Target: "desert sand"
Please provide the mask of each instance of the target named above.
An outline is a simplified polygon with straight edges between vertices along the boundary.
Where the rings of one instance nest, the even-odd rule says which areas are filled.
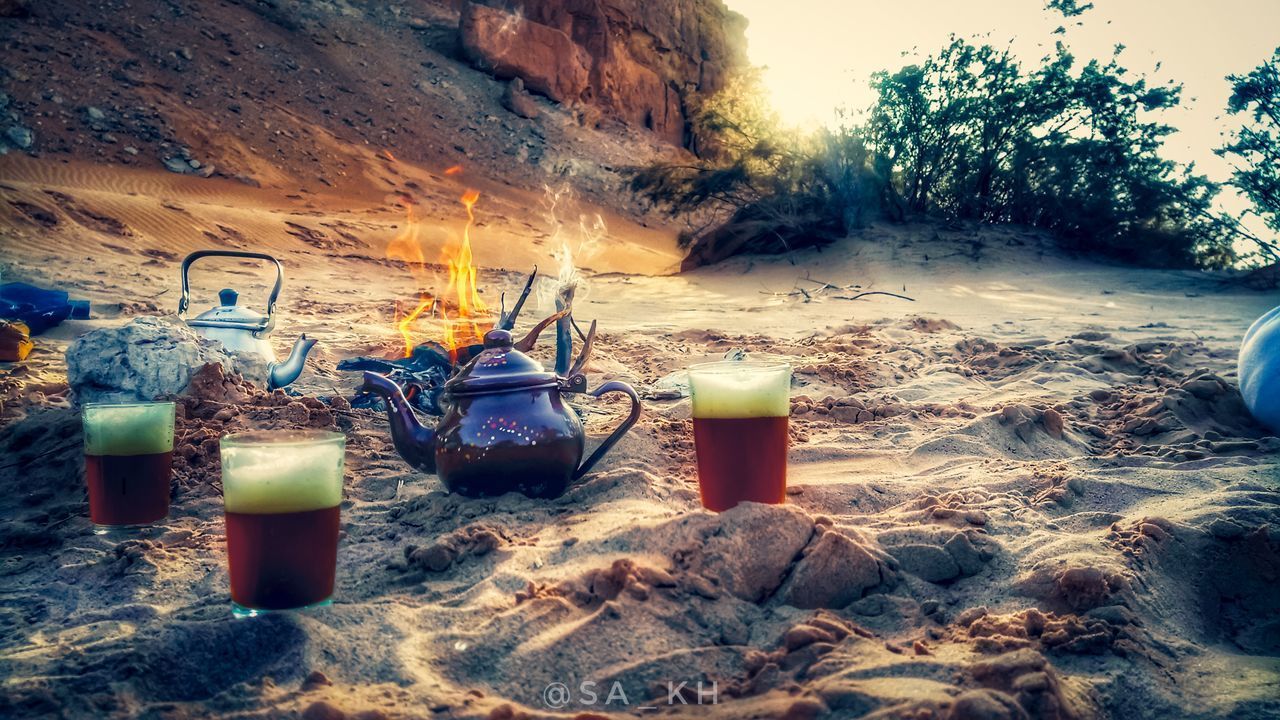
[[[396,199],[314,195],[303,200],[223,180],[4,157],[4,278],[60,287],[94,303],[93,319],[67,322],[39,338],[29,361],[5,367],[0,476],[0,715],[11,717],[519,718],[572,716],[1017,718],[1274,717],[1280,714],[1280,464],[1280,441],[1248,418],[1234,381],[1235,350],[1246,327],[1276,300],[1199,273],[1138,270],[1064,256],[1034,232],[927,225],[876,226],[822,251],[736,259],[710,269],[667,275],[680,258],[669,231],[610,216],[608,235],[577,260],[587,282],[574,314],[602,329],[588,372],[592,384],[622,378],[645,397],[645,416],[594,472],[558,500],[460,498],[400,461],[379,413],[349,407],[358,375],[335,370],[343,357],[396,354],[395,304],[415,297],[412,273],[384,257],[386,245],[406,228]],[[282,354],[301,331],[321,340],[300,381],[273,395],[223,376],[204,376],[181,401],[172,513],[154,532],[121,541],[93,535],[87,518],[78,415],[67,392],[63,351],[82,332],[176,309],[180,257],[198,247],[230,247],[276,253],[288,268],[274,342]],[[236,621],[230,616],[216,438],[235,429],[312,426],[345,432],[348,448],[335,604],[312,612]],[[785,506],[744,505],[718,516],[700,509],[682,367],[740,352],[794,364],[789,489]],[[516,291],[532,263],[555,269],[550,227],[533,193],[482,188],[473,237],[485,298]],[[434,173],[420,206],[428,255],[458,236],[465,217],[454,196],[471,183]],[[248,306],[266,292],[266,274],[251,265],[213,264],[194,279],[196,312],[211,305],[217,288],[234,285]],[[624,413],[620,404],[595,402],[580,406],[594,442]],[[551,313],[544,302],[520,323]]]

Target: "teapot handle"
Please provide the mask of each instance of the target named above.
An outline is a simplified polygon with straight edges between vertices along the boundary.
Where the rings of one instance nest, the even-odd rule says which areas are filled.
[[[212,250],[201,250],[189,254],[183,261],[181,268],[181,294],[177,315],[184,320],[189,306],[189,284],[188,277],[189,267],[198,259],[214,256],[244,258],[265,260],[274,264],[276,269],[276,280],[268,299],[266,319],[255,332],[256,336],[271,332],[275,323],[274,312],[277,300],[283,286],[283,266],[277,259],[267,254],[251,252]]]
[[[625,394],[631,399],[631,409],[629,415],[622,423],[581,465],[574,474],[574,480],[578,480],[588,472],[622,437],[639,419],[641,412],[641,404],[638,395],[630,385],[620,381],[611,381],[605,383],[598,388],[586,394],[597,397],[614,392],[620,392]]]

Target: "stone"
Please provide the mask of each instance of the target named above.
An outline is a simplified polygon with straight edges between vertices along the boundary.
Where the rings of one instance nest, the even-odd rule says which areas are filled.
[[[798,562],[781,594],[783,602],[794,607],[809,609],[823,608],[840,609],[861,598],[870,590],[892,579],[892,570],[884,566],[867,547],[868,541],[858,542],[835,529],[823,534],[812,544],[803,558]]]
[[[982,569],[984,562],[980,553],[966,533],[957,533],[945,543],[944,547],[956,562],[962,575],[969,576],[976,574]]]
[[[87,119],[93,122],[99,122],[105,119],[105,113],[100,109],[94,106],[90,106],[85,109],[85,112]]]
[[[1029,716],[1018,704],[1015,699],[1004,693],[989,689],[969,690],[957,696],[947,716],[947,720],[1026,720]]]
[[[976,680],[985,684],[999,686],[1009,686],[1016,678],[1029,673],[1043,670],[1049,664],[1042,654],[1030,648],[1023,648],[971,664],[968,671]]]
[[[294,401],[286,405],[282,413],[285,420],[296,426],[302,426],[307,425],[310,419],[310,410],[302,403],[298,401]]]
[[[35,138],[33,131],[17,124],[6,129],[6,137],[12,145],[20,149],[28,149],[33,146]]]
[[[528,89],[562,103],[581,100],[588,86],[588,57],[584,49],[562,31],[492,7],[468,2],[463,8],[460,20],[461,45],[464,53],[472,63],[501,79],[521,78]]]
[[[751,602],[761,602],[777,590],[797,557],[813,536],[813,521],[802,511],[789,506],[745,502],[721,514],[698,516],[694,521],[688,547],[678,552],[677,565],[684,565],[691,575],[701,575],[736,597]]]
[[[525,90],[522,78],[516,77],[509,82],[505,87],[500,101],[504,108],[516,115],[528,119],[536,119],[540,113],[537,103],[533,99]]]
[[[785,633],[783,639],[783,646],[790,652],[817,642],[832,643],[836,642],[837,638],[827,630],[806,624],[801,624],[792,628]]]
[[[306,708],[301,715],[302,720],[344,720],[347,714],[339,708],[325,701],[316,701]]]
[[[859,423],[858,419],[860,415],[871,415],[865,409],[852,406],[840,405],[830,407],[830,415],[834,420],[847,423]]]
[[[202,338],[175,317],[139,316],[124,326],[94,330],[77,338],[66,350],[68,382],[78,403],[105,401],[149,401],[158,397],[184,394],[198,370],[209,364],[220,365],[226,374],[236,373],[264,387],[267,379],[267,363],[256,356],[230,353],[218,342]]]
[[[949,552],[935,545],[921,544],[906,544],[895,547],[890,547],[889,551],[899,562],[903,571],[917,576],[926,581],[937,583],[952,580],[960,576],[961,568]]]
[[[686,137],[687,111],[697,96],[709,96],[726,87],[732,74],[747,67],[745,48],[745,19],[716,0],[524,0],[520,16],[483,4],[464,2],[461,12],[460,43],[467,57],[479,67],[501,78],[522,77],[528,89],[573,107],[590,108],[633,127],[646,128],[673,145],[693,145],[694,139]],[[588,110],[579,116],[590,119],[595,113]]]
[[[1109,582],[1106,574],[1101,568],[1087,566],[1083,567],[1071,567],[1061,572],[1056,578],[1057,592],[1074,610],[1089,610],[1101,605],[1110,598],[1114,591]]]
[[[1064,419],[1061,413],[1052,408],[1047,408],[1043,413],[1041,420],[1048,434],[1057,439],[1062,439],[1064,430]]]
[[[186,160],[178,157],[165,157],[162,161],[166,169],[172,172],[180,174],[185,174],[189,173],[193,170]]]
[[[305,692],[332,685],[332,681],[322,672],[317,670],[309,673],[302,683],[301,689]]]
[[[956,623],[961,626],[966,627],[973,625],[973,623],[989,614],[988,608],[984,606],[973,607],[967,608],[956,616]]]

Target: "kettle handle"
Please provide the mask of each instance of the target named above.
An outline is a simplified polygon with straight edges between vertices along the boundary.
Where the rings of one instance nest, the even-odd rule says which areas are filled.
[[[589,471],[622,437],[639,419],[641,412],[641,405],[639,397],[633,388],[626,383],[619,381],[611,381],[605,383],[598,388],[587,393],[596,398],[608,393],[619,392],[626,394],[631,399],[631,407],[629,415],[622,423],[581,465],[574,474],[574,480],[578,480]]]
[[[256,336],[268,333],[274,328],[275,321],[274,313],[277,300],[283,286],[283,267],[279,260],[267,254],[241,251],[201,250],[189,254],[183,261],[181,268],[181,294],[177,315],[184,320],[189,306],[189,283],[188,279],[189,267],[198,259],[214,256],[243,258],[264,260],[273,263],[276,269],[276,280],[268,299],[266,319],[255,332]]]

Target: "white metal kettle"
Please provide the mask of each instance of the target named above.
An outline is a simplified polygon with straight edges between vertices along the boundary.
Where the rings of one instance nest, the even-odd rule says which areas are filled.
[[[288,358],[282,363],[278,362],[268,337],[275,326],[275,306],[283,284],[283,266],[277,259],[267,254],[237,251],[201,250],[192,253],[185,258],[181,267],[181,296],[177,314],[200,336],[219,341],[230,351],[260,356],[268,365],[268,390],[290,385],[300,375],[307,355],[317,341],[303,334],[295,342]],[[259,259],[273,263],[276,269],[276,281],[268,299],[266,316],[237,304],[238,292],[229,288],[219,291],[219,304],[189,320],[185,317],[189,306],[189,268],[196,260],[213,256]]]

